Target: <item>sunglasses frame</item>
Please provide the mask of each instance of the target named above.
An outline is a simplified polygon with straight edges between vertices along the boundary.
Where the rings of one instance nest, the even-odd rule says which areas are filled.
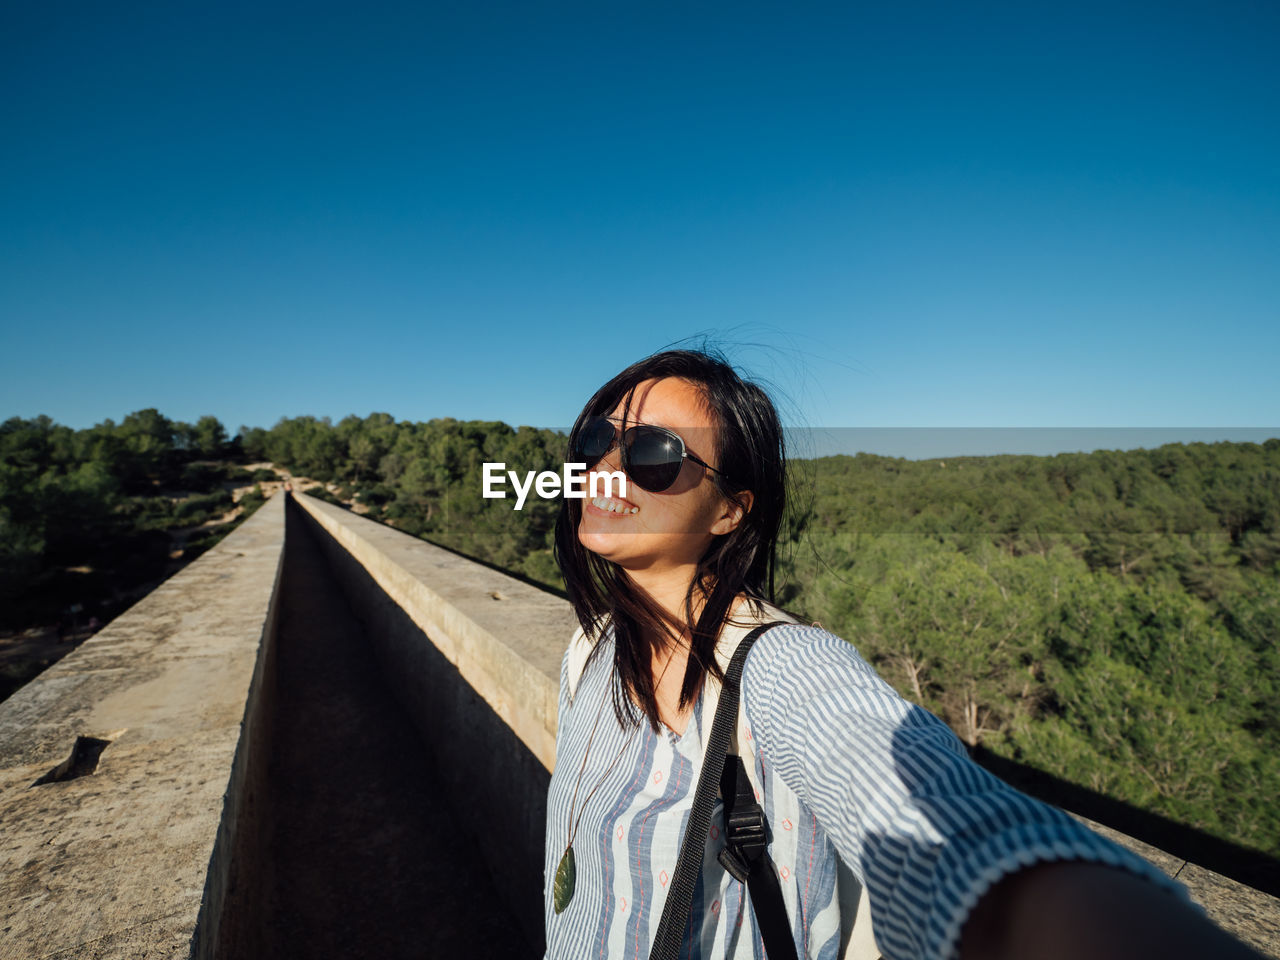
[[[609,445],[594,462],[587,463],[587,469],[594,467],[615,448],[619,448],[622,471],[640,488],[652,493],[660,493],[670,489],[679,480],[680,468],[670,482],[664,486],[654,489],[646,485],[636,478],[631,469],[631,449],[643,430],[675,441],[680,451],[679,463],[682,469],[684,460],[689,460],[723,477],[727,476],[724,472],[689,452],[683,439],[679,434],[668,428],[652,424],[636,423],[624,430],[618,428],[624,422],[621,418],[598,415],[594,415],[584,419],[574,434],[576,438],[595,421],[608,422],[613,428],[613,437]],[[572,449],[571,443],[571,455],[578,456]]]

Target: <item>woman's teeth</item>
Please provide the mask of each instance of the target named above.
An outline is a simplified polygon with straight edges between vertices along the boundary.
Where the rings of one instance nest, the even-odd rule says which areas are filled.
[[[608,498],[594,498],[590,502],[599,509],[609,512],[624,514],[635,514],[639,512],[639,507],[629,505],[619,500]]]

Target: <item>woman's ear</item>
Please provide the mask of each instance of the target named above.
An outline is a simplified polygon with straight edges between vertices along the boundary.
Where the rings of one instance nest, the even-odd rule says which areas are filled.
[[[744,516],[751,511],[754,500],[753,493],[748,490],[738,491],[732,498],[725,498],[722,512],[710,529],[711,534],[722,535],[730,533],[737,528]]]

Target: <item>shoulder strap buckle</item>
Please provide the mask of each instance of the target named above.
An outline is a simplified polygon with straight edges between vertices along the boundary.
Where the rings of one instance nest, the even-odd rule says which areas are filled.
[[[719,861],[731,875],[741,882],[746,882],[758,860],[765,854],[769,839],[767,822],[763,809],[755,799],[754,790],[748,778],[741,757],[732,754],[727,756],[721,779],[721,794],[724,799],[725,831],[725,847],[718,856]]]

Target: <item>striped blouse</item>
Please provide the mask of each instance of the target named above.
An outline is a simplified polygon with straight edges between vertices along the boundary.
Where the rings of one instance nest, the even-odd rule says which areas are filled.
[[[780,879],[799,957],[836,959],[841,950],[841,861],[847,863],[869,894],[876,943],[885,958],[952,957],[966,917],[981,895],[1002,876],[1032,862],[1063,859],[1095,861],[1127,868],[1185,896],[1185,890],[1147,862],[1087,829],[1057,809],[1019,793],[973,763],[954,734],[931,713],[902,699],[847,642],[818,627],[788,624],[765,631],[749,654],[741,685],[747,732],[740,751],[753,772],[773,834],[769,850]],[[647,724],[621,729],[612,709],[612,632],[606,631],[598,651],[569,695],[570,648],[561,669],[557,762],[548,793],[545,869],[546,957],[551,958],[646,958],[657,930],[691,806],[714,707],[704,691],[682,736]],[[735,960],[764,957],[763,945],[745,889],[716,861],[724,817],[717,801],[681,957]],[[571,831],[575,820],[576,891],[563,913],[554,913],[551,884]],[[735,642],[752,626],[730,624],[720,637]]]

